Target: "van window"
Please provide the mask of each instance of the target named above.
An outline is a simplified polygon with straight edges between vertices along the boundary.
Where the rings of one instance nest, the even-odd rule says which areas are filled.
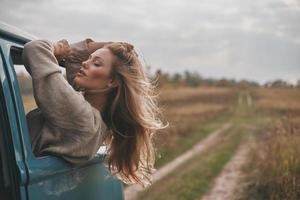
[[[37,107],[33,94],[32,81],[30,74],[27,72],[22,62],[21,56],[22,54],[22,48],[12,47],[10,52],[14,67],[17,77],[22,98],[25,114]]]

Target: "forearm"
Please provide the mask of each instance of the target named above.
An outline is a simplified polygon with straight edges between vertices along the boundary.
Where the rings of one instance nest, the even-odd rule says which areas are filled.
[[[57,60],[54,55],[54,48],[53,43],[47,40],[36,40],[29,42],[24,45],[24,49],[22,54],[22,58],[25,68],[26,66],[27,71],[29,71],[32,77],[32,79],[39,79],[47,76],[54,73],[60,72],[60,71]]]
[[[110,42],[98,42],[92,41],[87,44],[89,52],[92,53],[98,49],[102,48],[107,44],[112,43]]]

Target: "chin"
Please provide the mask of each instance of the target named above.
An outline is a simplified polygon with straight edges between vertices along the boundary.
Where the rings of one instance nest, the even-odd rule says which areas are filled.
[[[78,84],[78,77],[76,75],[73,80],[74,85],[75,84]]]
[[[84,87],[81,82],[79,77],[75,77],[73,81],[73,82],[75,86],[76,87],[80,87],[80,88]]]

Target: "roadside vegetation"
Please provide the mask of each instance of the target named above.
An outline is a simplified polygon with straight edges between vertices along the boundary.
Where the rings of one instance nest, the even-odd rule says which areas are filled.
[[[257,134],[253,145],[248,164],[244,169],[246,174],[248,174],[242,182],[240,192],[236,199],[243,200],[283,199],[294,200],[300,199],[300,126],[300,91],[295,89],[258,89],[253,91],[256,98],[256,112],[268,119],[268,123],[266,127]]]

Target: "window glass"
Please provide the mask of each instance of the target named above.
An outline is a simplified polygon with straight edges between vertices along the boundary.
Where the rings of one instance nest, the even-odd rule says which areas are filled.
[[[11,56],[17,76],[18,81],[20,90],[22,97],[25,113],[26,114],[30,111],[37,107],[33,94],[32,84],[32,80],[30,75],[27,71],[22,63],[21,54],[22,56],[22,49],[14,47],[12,47],[11,50]]]
[[[17,74],[17,78],[19,83],[20,90],[22,97],[24,107],[25,111],[25,114],[37,107],[35,100],[33,96],[32,81],[31,77],[24,67],[24,65],[15,65],[15,69]]]

